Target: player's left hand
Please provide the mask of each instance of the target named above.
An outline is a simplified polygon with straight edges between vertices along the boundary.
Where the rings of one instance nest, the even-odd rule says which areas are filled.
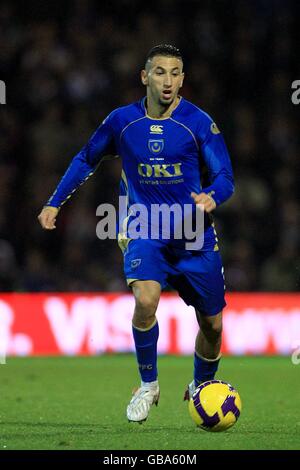
[[[191,195],[196,205],[199,205],[201,209],[208,213],[209,213],[216,208],[216,203],[213,198],[205,193],[196,194],[195,192],[192,192]]]

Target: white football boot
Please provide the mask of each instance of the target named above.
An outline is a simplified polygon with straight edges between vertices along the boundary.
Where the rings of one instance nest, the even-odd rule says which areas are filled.
[[[185,391],[183,400],[190,400],[196,388],[194,381],[194,379],[187,387],[186,391]]]
[[[137,422],[141,423],[147,419],[150,409],[153,404],[158,405],[159,397],[160,392],[159,389],[158,381],[148,383],[143,383],[135,392],[134,390],[133,396],[127,408],[127,415],[128,421],[133,422]]]

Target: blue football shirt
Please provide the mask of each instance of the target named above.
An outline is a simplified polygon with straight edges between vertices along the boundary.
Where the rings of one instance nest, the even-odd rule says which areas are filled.
[[[234,191],[233,173],[229,155],[223,138],[218,128],[209,115],[180,96],[180,101],[169,117],[158,119],[150,117],[145,106],[146,97],[133,104],[116,109],[106,118],[91,137],[89,141],[73,159],[69,167],[46,205],[60,208],[78,187],[91,176],[104,156],[118,154],[122,160],[122,174],[120,186],[120,195],[126,196],[127,206],[130,207],[135,204],[143,205],[150,210],[153,205],[168,205],[179,204],[184,215],[184,205],[192,205],[191,191],[197,193],[204,192],[212,196],[218,206],[229,198]],[[211,217],[205,215],[204,250],[218,249],[216,242],[216,236]],[[128,218],[127,225],[119,237],[128,241]],[[208,184],[203,187],[201,183],[206,170]],[[159,238],[165,238],[160,227]],[[140,216],[141,222],[147,224],[147,220]]]

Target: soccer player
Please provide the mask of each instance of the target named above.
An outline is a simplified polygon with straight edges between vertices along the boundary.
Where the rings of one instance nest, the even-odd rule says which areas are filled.
[[[170,45],[158,45],[149,51],[144,69],[141,73],[141,80],[147,91],[146,96],[136,103],[116,109],[105,119],[79,153],[75,156],[52,196],[42,210],[38,218],[43,228],[49,230],[54,229],[57,215],[62,205],[82,183],[92,175],[103,157],[109,155],[120,155],[123,167],[120,190],[128,199],[128,217],[123,221],[118,240],[124,254],[124,269],[128,284],[131,288],[135,299],[135,308],[132,321],[132,329],[141,381],[127,408],[128,421],[141,422],[147,419],[151,406],[159,401],[159,388],[157,366],[157,344],[159,329],[156,313],[162,289],[168,284],[175,289],[186,303],[194,307],[200,328],[195,341],[194,366],[194,376],[186,391],[185,398],[189,398],[196,387],[204,381],[213,379],[217,370],[220,358],[222,323],[222,311],[225,305],[223,268],[211,212],[232,195],[234,187],[231,163],[224,141],[217,126],[206,113],[179,95],[184,79],[182,55],[178,49]],[[187,250],[184,235],[181,240],[174,237],[164,238],[160,228],[158,237],[130,238],[126,224],[130,217],[130,207],[136,203],[143,204],[148,208],[155,204],[180,205],[191,204],[195,212],[199,204],[205,219],[202,248]]]

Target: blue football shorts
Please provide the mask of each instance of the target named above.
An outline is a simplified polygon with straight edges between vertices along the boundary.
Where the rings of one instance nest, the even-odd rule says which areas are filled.
[[[162,290],[168,285],[177,291],[187,305],[191,305],[204,315],[217,315],[226,305],[224,296],[225,288],[223,270],[221,257],[219,251],[190,251],[172,246],[159,240],[143,239],[135,239],[130,241],[124,253],[124,270],[128,285],[137,280],[153,280],[160,283]]]

